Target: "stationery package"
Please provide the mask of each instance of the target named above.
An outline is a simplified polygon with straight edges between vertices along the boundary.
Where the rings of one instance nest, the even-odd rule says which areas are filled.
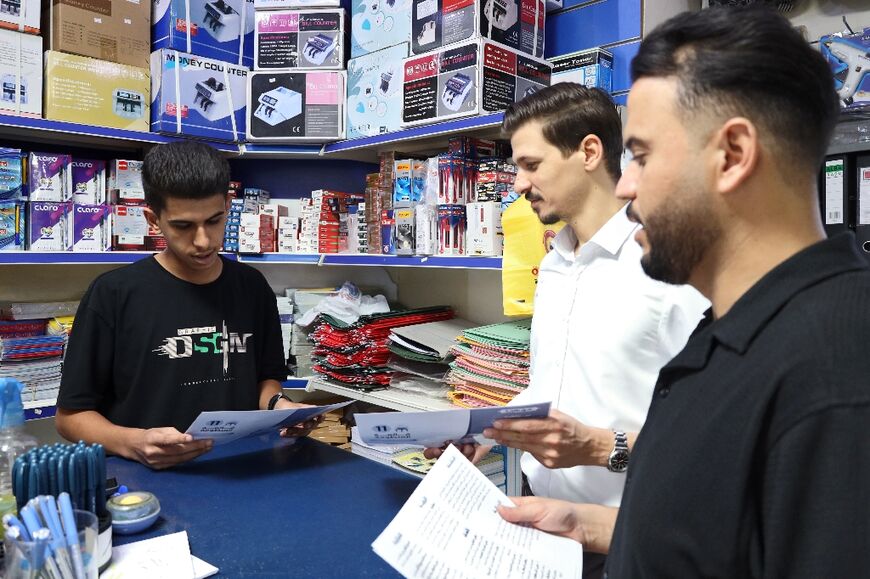
[[[458,2],[451,0],[412,0],[412,38],[411,51],[415,54],[423,54],[448,45],[478,38],[490,39],[505,45],[517,51],[543,58],[544,52],[545,0],[467,0]]]
[[[467,254],[483,256],[501,256],[503,252],[503,234],[501,222],[501,201],[489,201],[488,202],[470,203],[466,206],[467,216]]]
[[[380,0],[352,0],[351,7],[351,58],[356,58],[365,54],[404,43],[411,43],[412,0],[396,0],[392,2]]]
[[[42,201],[65,202],[72,198],[72,159],[70,155],[43,153],[29,153],[28,158],[28,201]]]
[[[613,54],[608,51],[600,48],[595,48],[587,50],[559,56],[548,59],[553,66],[552,83],[571,82],[592,88],[600,88],[609,93],[612,89]]]
[[[246,116],[245,112],[248,68],[169,49],[160,49],[151,54],[151,132],[187,135],[234,142],[243,139],[245,132]]]
[[[25,154],[20,149],[8,148],[0,148],[0,200],[13,200],[18,199],[26,195],[26,178],[25,171],[26,163],[24,159]]]
[[[0,29],[0,102],[0,113],[41,119],[42,113],[43,74],[42,65],[42,42],[41,37]]]
[[[110,219],[109,205],[74,205],[72,211],[73,224],[72,229],[72,250],[76,252],[87,252],[106,251],[111,247],[111,237],[109,229]]]
[[[48,50],[45,54],[45,118],[55,120],[138,131],[149,132],[150,77],[147,69]]]
[[[347,66],[347,139],[374,136],[400,129],[402,121],[402,62],[408,55],[408,43],[403,43],[398,45],[373,52],[349,60]]]
[[[254,0],[254,9],[259,10],[285,9],[292,8],[325,7],[339,7],[341,4],[341,0]]]
[[[341,9],[314,9],[312,10],[284,10],[256,11],[256,20],[254,56],[254,66],[255,70],[298,68],[311,68],[343,70],[345,62],[345,11]]]
[[[153,5],[152,50],[167,48],[248,67],[253,65],[254,21],[254,0],[154,0]]]
[[[6,200],[0,202],[0,251],[19,251],[25,249],[25,202],[20,200]]]
[[[251,72],[250,76],[247,111],[247,140],[280,142],[284,141],[321,142],[341,140],[345,135],[345,71],[300,71],[296,72]]]
[[[43,12],[43,27],[45,31],[47,50],[63,52],[146,69],[151,49],[150,42],[151,8],[150,3],[139,0],[53,0],[45,3],[46,8]]]
[[[105,203],[106,198],[106,160],[81,159],[72,158],[72,183],[73,203],[78,204],[93,205]]]
[[[131,205],[144,203],[144,190],[142,182],[142,161],[134,160],[124,160],[118,159],[110,162],[109,169],[109,176],[107,188],[111,202]]]
[[[35,251],[68,251],[71,247],[71,219],[72,202],[53,202],[39,201],[28,203],[28,211],[27,226],[29,231],[28,238],[28,249]]]
[[[450,118],[503,111],[511,104],[550,85],[552,67],[547,61],[529,56],[488,40],[479,40],[442,49],[426,55],[410,57],[403,63],[403,123],[407,126],[434,122]]]

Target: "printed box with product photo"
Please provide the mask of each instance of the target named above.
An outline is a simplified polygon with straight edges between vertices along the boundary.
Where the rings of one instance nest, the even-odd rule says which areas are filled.
[[[0,29],[0,53],[3,57],[0,61],[0,113],[31,118],[41,118],[42,114],[43,82],[42,39],[36,36]]]
[[[153,0],[153,50],[168,48],[222,61],[249,67],[253,66],[253,53],[255,21],[253,0]]]
[[[290,72],[260,71],[250,73],[249,80],[247,138],[253,141],[272,141],[325,142],[343,139],[345,135],[345,71],[324,71]]]
[[[347,118],[347,139],[374,136],[400,129],[402,121],[402,80],[403,61],[408,55],[408,43],[398,45],[377,51],[348,61]]]
[[[365,54],[400,44],[411,42],[412,0],[356,0],[352,0],[351,19],[351,58],[356,58]]]
[[[343,9],[317,9],[315,10],[277,10],[256,12],[254,66],[255,70],[298,68],[310,68],[343,70],[345,63],[345,13]]]

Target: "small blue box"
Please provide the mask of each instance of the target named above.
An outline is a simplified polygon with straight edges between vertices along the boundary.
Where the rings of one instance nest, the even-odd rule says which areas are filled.
[[[0,251],[20,251],[25,249],[26,230],[25,229],[25,202],[21,200],[8,200],[6,201],[0,201]]]
[[[613,54],[599,47],[587,50],[553,57],[548,59],[553,67],[552,71],[551,84],[562,82],[573,82],[591,88],[599,88],[610,93],[612,88]]]
[[[152,99],[150,131],[155,132],[187,135],[234,142],[244,138],[245,133],[248,68],[169,49],[160,49],[151,54]]]
[[[169,48],[248,67],[253,65],[254,34],[255,22],[253,0],[156,0],[153,5],[152,30],[152,50]]]
[[[0,200],[12,200],[19,199],[26,196],[24,188],[26,182],[24,157],[24,153],[18,149],[6,148],[0,148]]]

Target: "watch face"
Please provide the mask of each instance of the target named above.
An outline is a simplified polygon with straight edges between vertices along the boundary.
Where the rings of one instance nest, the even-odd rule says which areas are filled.
[[[609,458],[609,469],[614,472],[625,472],[628,466],[629,456],[628,452],[620,450],[617,450],[612,453]]]

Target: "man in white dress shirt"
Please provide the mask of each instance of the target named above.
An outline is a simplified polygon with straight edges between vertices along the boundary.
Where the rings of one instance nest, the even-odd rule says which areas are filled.
[[[540,266],[531,335],[531,379],[529,387],[512,401],[517,404],[551,401],[554,409],[548,419],[503,421],[484,434],[503,444],[524,450],[522,469],[533,495],[618,507],[624,483],[624,471],[636,433],[643,424],[660,368],[681,350],[710,303],[691,287],[668,285],[648,278],[640,266],[642,250],[633,237],[638,226],[626,217],[625,202],[614,196],[623,151],[620,119],[609,96],[600,90],[561,82],[512,105],[505,113],[503,129],[510,138],[518,171],[514,189],[525,196],[543,223],[566,222]],[[583,577],[599,577],[603,571],[604,555],[586,554]],[[490,449],[465,447],[462,451],[476,459]],[[431,449],[426,453],[433,456],[441,454]]]

